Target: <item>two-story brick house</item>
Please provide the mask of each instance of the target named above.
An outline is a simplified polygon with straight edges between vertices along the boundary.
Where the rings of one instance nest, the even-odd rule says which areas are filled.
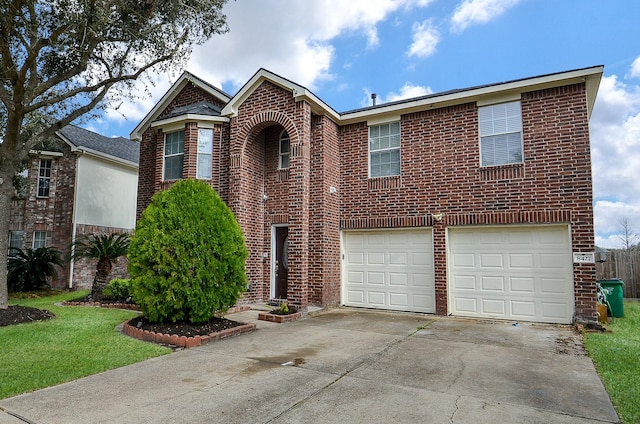
[[[141,141],[137,214],[141,214],[153,194],[183,177],[206,180],[230,206],[242,227],[250,254],[246,264],[250,282],[244,303],[280,298],[304,308],[310,305],[343,305],[465,316],[562,323],[595,319],[595,284],[594,243],[589,121],[603,69],[594,67],[435,94],[338,113],[304,87],[261,68],[233,97],[185,72],[131,134],[131,139]]]
[[[25,174],[26,179],[25,190],[12,201],[9,240],[10,247],[25,248],[54,247],[66,255],[73,240],[80,235],[89,234],[131,232],[135,225],[139,144],[123,137],[109,138],[70,124],[57,132],[55,140],[46,147],[32,151]],[[51,284],[56,288],[90,288],[95,274],[95,263],[87,260],[66,262],[58,274],[58,278]],[[118,261],[112,272],[112,276],[127,276],[126,261]]]

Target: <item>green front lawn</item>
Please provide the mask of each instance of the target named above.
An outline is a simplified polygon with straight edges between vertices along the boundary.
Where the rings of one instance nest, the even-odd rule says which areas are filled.
[[[135,312],[103,308],[55,306],[56,303],[84,296],[88,292],[73,292],[48,297],[31,299],[12,299],[9,304],[29,306],[49,310],[55,314],[56,318],[46,321],[0,327],[0,340],[2,344],[0,351],[0,399],[58,384],[169,353],[171,349],[129,338],[114,329],[117,325],[135,316]]]
[[[614,318],[612,323],[605,326],[609,330],[605,333],[587,333],[585,339],[585,345],[590,356],[593,360],[622,422],[627,423],[640,423],[640,302],[626,301],[624,305],[625,318]]]

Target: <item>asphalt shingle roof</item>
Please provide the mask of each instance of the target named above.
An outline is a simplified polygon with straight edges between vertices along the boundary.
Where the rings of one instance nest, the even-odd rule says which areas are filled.
[[[68,125],[60,130],[61,134],[76,147],[83,147],[112,156],[119,158],[138,164],[139,162],[139,143],[135,142],[123,137],[118,137],[110,138],[82,128],[72,125]]]

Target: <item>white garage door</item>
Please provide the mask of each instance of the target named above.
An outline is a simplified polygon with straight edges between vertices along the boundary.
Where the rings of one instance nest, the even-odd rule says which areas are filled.
[[[413,229],[409,230],[392,230],[344,232],[343,285],[343,304],[350,306],[433,313],[435,312],[435,291],[433,265],[433,244],[431,229]]]
[[[545,227],[467,228],[448,229],[449,257],[449,292],[451,313],[460,316],[482,317],[553,323],[572,323],[574,307],[573,272],[568,227],[564,226]]]

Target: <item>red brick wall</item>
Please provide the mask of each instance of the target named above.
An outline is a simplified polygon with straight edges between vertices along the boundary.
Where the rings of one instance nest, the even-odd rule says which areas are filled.
[[[587,106],[584,83],[570,86],[522,94],[522,109],[525,164],[480,169],[477,106],[473,103],[403,115],[401,121],[401,139],[402,175],[377,181],[367,179],[368,131],[365,123],[343,126],[341,134],[341,226],[346,229],[434,225],[436,308],[438,314],[447,314],[447,291],[445,228],[458,225],[567,223],[571,225],[573,250],[594,251],[593,218]],[[574,269],[576,312],[578,317],[590,319],[595,316],[595,265],[575,265]],[[433,223],[431,213],[445,213],[442,223]]]
[[[250,252],[247,267],[251,288],[242,302],[258,301],[268,299],[270,284],[270,258],[263,258],[264,253],[271,254],[271,229],[273,224],[289,224],[290,253],[289,300],[302,308],[309,303],[335,304],[340,301],[340,229],[374,228],[433,227],[437,314],[447,314],[446,228],[452,226],[556,223],[570,225],[573,250],[594,251],[593,219],[587,107],[584,83],[522,94],[522,108],[525,164],[480,168],[477,105],[470,103],[408,114],[401,116],[402,176],[368,179],[368,128],[365,122],[339,127],[326,116],[314,116],[307,102],[296,102],[290,92],[265,80],[243,103],[229,124],[216,127],[213,159],[218,162],[219,180],[211,182],[235,213],[243,229]],[[155,192],[170,185],[162,182],[162,134],[144,133],[142,146],[138,214]],[[574,270],[577,317],[588,319],[595,317],[595,266],[575,265]],[[290,170],[278,170],[278,137],[284,128],[291,138]],[[191,130],[195,125],[187,124],[185,177],[195,173],[195,156],[190,153],[194,147]],[[168,108],[166,112],[205,96],[189,85]],[[444,213],[444,219],[437,223],[430,216],[435,213]]]

